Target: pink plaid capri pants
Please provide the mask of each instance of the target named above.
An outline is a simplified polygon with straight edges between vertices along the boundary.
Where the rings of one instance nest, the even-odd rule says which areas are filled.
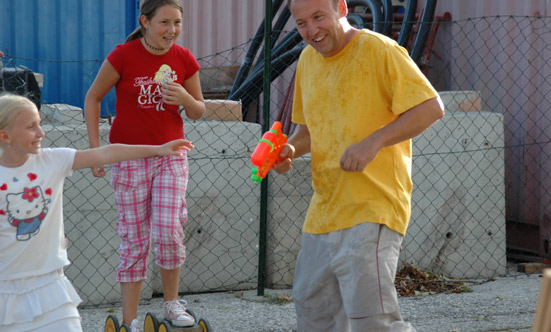
[[[147,272],[147,262],[152,243],[155,256],[155,263],[160,267],[167,270],[175,269],[181,267],[185,260],[184,234],[182,225],[187,219],[186,197],[189,169],[187,158],[187,153],[183,150],[183,156],[152,157],[122,162],[113,164],[111,181],[115,194],[115,200],[118,210],[118,218],[117,231],[122,241],[120,247],[120,263],[117,277],[119,282],[135,282],[145,280]]]

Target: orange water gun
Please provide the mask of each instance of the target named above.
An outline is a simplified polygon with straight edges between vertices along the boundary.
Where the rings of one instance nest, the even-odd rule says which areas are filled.
[[[274,164],[278,163],[282,160],[279,156],[280,151],[287,141],[287,135],[282,133],[282,125],[280,121],[275,121],[270,130],[265,133],[259,141],[257,146],[251,156],[251,161],[256,167],[252,168],[251,172],[252,172],[251,180],[254,182],[259,183],[264,179]]]

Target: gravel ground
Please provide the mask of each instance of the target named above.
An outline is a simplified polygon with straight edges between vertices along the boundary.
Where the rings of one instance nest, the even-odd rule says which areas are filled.
[[[469,280],[467,284],[472,291],[458,294],[441,294],[399,298],[402,314],[405,320],[410,321],[418,332],[530,332],[538,300],[541,282],[541,274],[525,274],[516,272],[516,265],[509,267],[509,273],[492,281]],[[259,297],[256,290],[240,292],[227,292],[191,295],[185,296],[189,309],[193,311],[197,318],[204,318],[210,325],[210,332],[287,332],[296,331],[296,317],[293,304],[285,300],[286,296],[291,296],[291,290],[265,290],[266,297]],[[112,308],[88,308],[80,310],[84,332],[102,332],[107,315],[114,314],[121,319],[121,306]],[[161,306],[162,299],[155,298],[140,306],[139,314],[141,318],[148,312],[152,312],[158,317],[162,317]],[[282,301],[274,301],[282,297]]]

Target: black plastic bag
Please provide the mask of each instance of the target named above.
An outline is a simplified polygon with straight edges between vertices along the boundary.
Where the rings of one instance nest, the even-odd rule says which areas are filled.
[[[38,109],[40,110],[41,106],[41,91],[37,81],[32,71],[28,68],[24,66],[17,66],[15,67],[4,67],[0,68],[0,91],[6,91],[25,96],[34,102]]]

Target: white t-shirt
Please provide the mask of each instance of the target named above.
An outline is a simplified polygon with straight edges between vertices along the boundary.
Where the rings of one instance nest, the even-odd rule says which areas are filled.
[[[38,154],[32,155],[21,167],[11,168],[0,166],[0,280],[11,280],[40,275],[54,271],[69,264],[65,242],[63,218],[63,187],[65,178],[71,175],[76,150],[68,148],[41,149]]]

